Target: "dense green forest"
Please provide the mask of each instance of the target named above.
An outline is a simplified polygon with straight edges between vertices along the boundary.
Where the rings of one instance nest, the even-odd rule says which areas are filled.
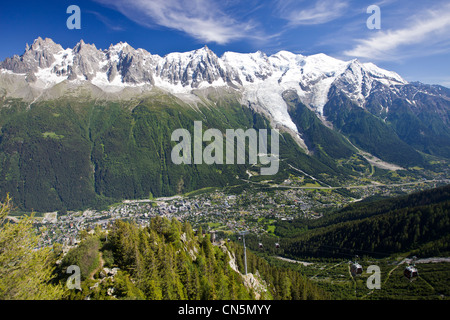
[[[410,252],[418,256],[444,255],[450,253],[450,185],[397,198],[352,204],[343,209],[316,220],[298,219],[291,222],[287,221],[278,221],[275,233],[282,238],[284,255],[292,257],[350,257],[356,254],[370,256],[376,258],[385,257],[397,252]]]
[[[244,177],[249,165],[175,165],[171,160],[171,152],[176,143],[171,141],[171,134],[175,129],[185,128],[193,132],[194,121],[203,121],[203,130],[214,128],[223,132],[227,129],[270,129],[269,121],[258,113],[240,103],[234,94],[209,95],[195,108],[168,94],[155,92],[146,98],[120,102],[93,100],[88,97],[81,99],[65,97],[50,101],[37,102],[29,106],[20,100],[9,99],[1,101],[0,118],[0,196],[10,193],[19,209],[41,212],[61,210],[79,210],[91,207],[99,208],[122,199],[141,199],[185,193],[207,187],[221,187],[242,183],[236,176]],[[280,139],[280,156],[291,164],[312,175],[325,174],[335,177],[347,177],[355,174],[351,169],[336,165],[325,141],[321,144],[330,155],[322,153],[315,158],[307,155],[286,132]],[[279,182],[288,177],[289,166],[281,161],[279,174],[274,177]],[[344,152],[341,156],[350,158],[351,152]]]
[[[118,199],[138,199],[186,192],[209,186],[221,186],[238,183],[234,176],[245,173],[244,166],[221,166],[219,175],[218,167],[205,165],[174,165],[170,160],[172,147],[175,143],[170,141],[172,131],[178,128],[186,128],[192,131],[193,122],[203,115],[174,98],[162,95],[138,102],[132,108],[125,103],[82,101],[67,99],[37,103],[28,110],[20,103],[1,110],[0,159],[0,193],[5,195],[8,191],[21,208],[35,211],[72,210],[112,203]],[[219,128],[231,122],[233,127],[253,127],[253,114],[238,104],[227,106],[208,115],[209,124]]]
[[[61,275],[69,265],[79,265],[82,276],[82,291],[74,290],[69,292],[68,299],[84,299],[87,295],[92,299],[128,299],[169,300],[256,299],[296,300],[301,299],[326,299],[328,295],[296,271],[289,269],[270,266],[267,262],[248,251],[248,272],[254,274],[261,285],[254,287],[244,284],[243,250],[241,246],[233,243],[223,243],[219,246],[211,243],[209,234],[203,233],[201,229],[194,232],[188,223],[182,224],[175,219],[169,220],[165,218],[155,217],[147,227],[141,228],[132,223],[116,221],[107,234],[99,229],[92,235],[86,235],[80,245],[66,254],[60,266]],[[103,277],[100,266],[110,268],[120,268],[114,277]],[[232,258],[240,272],[238,272],[229,265]]]

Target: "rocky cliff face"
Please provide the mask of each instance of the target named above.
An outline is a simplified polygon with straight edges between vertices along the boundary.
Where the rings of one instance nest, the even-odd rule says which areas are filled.
[[[39,68],[49,68],[55,61],[54,55],[63,50],[61,46],[56,44],[50,39],[45,39],[39,38],[34,41],[31,47],[27,46],[25,53],[21,56],[15,55],[11,58],[7,58],[0,64],[1,68],[12,71],[15,73],[32,73],[37,72]]]

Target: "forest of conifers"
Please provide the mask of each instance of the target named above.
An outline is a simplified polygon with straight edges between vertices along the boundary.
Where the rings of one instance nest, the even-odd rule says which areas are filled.
[[[100,232],[86,238],[80,246],[66,255],[61,266],[62,269],[74,264],[80,266],[83,279],[83,291],[72,291],[68,297],[72,299],[84,299],[88,294],[93,299],[118,298],[184,300],[213,300],[255,299],[256,295],[263,299],[289,300],[308,299],[323,299],[329,296],[297,271],[271,266],[263,259],[247,251],[248,272],[256,275],[261,282],[261,290],[245,287],[243,280],[244,269],[243,258],[243,248],[238,244],[224,242],[221,246],[213,245],[208,234],[204,234],[201,229],[194,232],[188,223],[183,224],[174,219],[170,220],[157,217],[152,219],[149,227],[140,228],[131,223],[120,221],[116,222],[107,236]],[[89,289],[99,277],[99,273],[92,275],[98,267],[101,252],[102,265],[110,268],[118,267],[120,270],[114,279],[104,279],[94,291]],[[231,259],[235,260],[239,273],[232,269],[229,263]],[[108,288],[114,287],[114,295],[108,296]]]
[[[356,255],[365,255],[377,258],[385,257],[398,252],[406,252],[410,251],[417,256],[429,256],[436,255],[441,256],[450,251],[450,185],[397,198],[357,203],[316,220],[299,219],[292,222],[280,221],[276,228],[276,234],[283,238],[284,255],[295,257],[307,256],[320,257],[341,257]]]

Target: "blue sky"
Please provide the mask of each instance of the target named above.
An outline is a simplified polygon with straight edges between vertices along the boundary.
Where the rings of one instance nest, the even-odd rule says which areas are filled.
[[[370,61],[385,69],[396,71],[407,80],[444,85],[450,88],[450,4],[448,0],[415,1],[399,0],[375,0],[367,1],[345,0],[122,0],[102,0],[82,1],[68,0],[34,1],[2,2],[0,9],[0,59],[23,53],[26,43],[31,44],[38,36],[51,38],[65,48],[74,46],[81,39],[102,49],[121,41],[127,42],[135,48],[143,48],[154,54],[164,55],[170,52],[190,51],[206,45],[220,56],[225,51],[248,52],[263,51],[269,55],[284,50],[308,55],[322,52],[337,58],[347,60],[357,58],[363,62]],[[66,21],[70,15],[66,13],[67,7],[74,4],[81,8],[81,30],[69,30],[66,26]],[[368,30],[366,22],[371,15],[366,12],[369,5],[378,5],[381,11],[381,29]]]

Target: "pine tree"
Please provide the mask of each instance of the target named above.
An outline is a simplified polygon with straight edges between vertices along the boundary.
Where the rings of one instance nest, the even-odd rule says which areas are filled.
[[[33,217],[24,217],[16,224],[9,222],[6,218],[10,211],[12,206],[11,199],[8,195],[4,203],[0,203],[0,299],[27,300],[48,300],[60,299],[63,294],[63,288],[59,285],[53,285],[50,283],[54,277],[54,266],[55,260],[50,247],[35,250],[38,244],[39,239],[34,230],[32,225]]]
[[[191,271],[189,274],[187,289],[187,298],[191,300],[199,300],[200,298],[200,282],[198,272],[198,270],[193,266]]]

